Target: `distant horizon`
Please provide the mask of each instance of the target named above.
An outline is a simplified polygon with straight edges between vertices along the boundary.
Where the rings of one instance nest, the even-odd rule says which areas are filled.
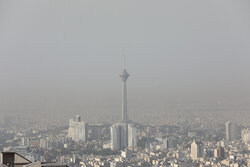
[[[250,98],[250,18],[250,1],[202,1],[197,0],[176,2],[166,1],[153,2],[148,0],[138,1],[119,1],[109,0],[100,2],[94,1],[51,1],[47,0],[39,1],[26,0],[18,2],[8,1],[0,1],[0,74],[1,78],[0,87],[0,115],[5,116],[18,115],[36,120],[38,116],[42,121],[57,119],[58,122],[66,121],[76,113],[80,113],[86,122],[98,122],[102,121],[113,122],[120,117],[121,109],[121,83],[119,74],[122,69],[123,55],[126,54],[126,68],[131,76],[127,82],[128,94],[128,116],[139,122],[156,122],[159,118],[162,123],[167,116],[166,122],[177,121],[185,116],[191,115],[200,116],[222,115],[226,119],[241,120],[245,123],[250,122],[248,114],[250,110],[249,102]]]

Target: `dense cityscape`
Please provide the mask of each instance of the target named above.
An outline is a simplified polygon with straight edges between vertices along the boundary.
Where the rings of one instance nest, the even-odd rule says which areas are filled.
[[[221,167],[225,166],[236,167],[246,167],[250,166],[250,127],[237,124],[235,121],[220,122],[209,119],[194,118],[191,120],[186,119],[173,125],[150,125],[135,123],[129,118],[127,110],[127,90],[126,81],[129,75],[124,66],[120,75],[122,82],[122,115],[121,120],[113,124],[89,124],[83,121],[79,114],[74,118],[69,120],[69,126],[30,128],[23,129],[16,127],[1,129],[1,143],[0,147],[3,155],[13,153],[23,157],[27,161],[24,166],[32,166],[37,165],[37,162],[49,162],[46,166],[53,166],[94,167],[126,167],[141,166],[145,167],[149,166],[160,167],[199,167]]]
[[[134,0],[11,0],[0,0],[0,167],[250,167],[250,0]]]

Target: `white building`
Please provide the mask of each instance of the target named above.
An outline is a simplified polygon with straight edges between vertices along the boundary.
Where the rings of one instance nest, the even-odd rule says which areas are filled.
[[[77,142],[80,141],[86,142],[88,138],[88,124],[82,121],[81,120],[80,116],[78,115],[77,114],[76,120],[70,119],[69,123],[68,136],[73,139],[72,140]]]
[[[241,132],[241,137],[243,142],[246,143],[250,143],[250,129],[246,128],[247,129],[243,129]]]
[[[232,125],[231,121],[227,121],[225,124],[226,135],[226,139],[227,141],[231,141],[232,139]]]
[[[24,146],[29,146],[29,138],[27,137],[22,137],[21,140],[21,144]]]
[[[137,145],[137,131],[135,125],[131,123],[115,123],[117,124],[113,124],[110,129],[111,135],[111,149],[114,150],[118,150],[129,147],[136,147]]]
[[[118,150],[128,147],[128,124],[126,123],[117,123],[113,125],[112,124],[110,131],[111,129],[111,149],[114,150]]]
[[[128,124],[128,147],[133,147],[131,148],[136,147],[137,147],[137,130],[135,126],[133,125],[135,124]]]
[[[168,138],[164,138],[166,139],[163,139],[162,144],[162,148],[163,150],[167,150],[169,147],[169,142]]]
[[[226,134],[226,140],[228,141],[232,141],[236,139],[236,135],[237,125],[231,121],[227,121],[225,124]]]
[[[203,151],[203,146],[202,142],[198,141],[196,141],[194,140],[191,144],[191,158],[194,160],[196,160],[203,157],[203,153],[204,149]]]
[[[110,129],[111,137],[111,148],[112,150],[116,150],[120,149],[120,144],[121,146],[120,141],[121,143],[120,138],[120,130],[121,126],[120,128],[119,124],[115,124],[113,125],[112,125]]]

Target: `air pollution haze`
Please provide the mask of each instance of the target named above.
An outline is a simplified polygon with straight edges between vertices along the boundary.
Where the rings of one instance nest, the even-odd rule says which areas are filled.
[[[123,68],[123,53],[126,57],[126,68],[130,76],[127,81],[128,115],[135,122],[153,124],[169,124],[192,117],[215,118],[223,121],[231,119],[246,125],[250,122],[250,26],[250,0],[236,1],[231,0],[223,1],[214,0],[208,1],[193,0],[187,1],[160,1],[138,0],[114,1],[107,0],[103,1],[90,0],[80,1],[45,0],[35,1],[31,0],[17,1],[0,1],[0,120],[2,124],[7,121],[46,123],[51,125],[60,124],[64,125],[68,124],[68,120],[78,114],[86,121],[90,123],[113,123],[121,118],[121,82],[119,75]]]

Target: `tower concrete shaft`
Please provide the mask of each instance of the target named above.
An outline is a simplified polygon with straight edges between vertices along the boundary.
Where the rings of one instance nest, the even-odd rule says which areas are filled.
[[[128,72],[124,69],[123,69],[122,73],[120,75],[122,82],[122,121],[128,121],[127,106],[127,95],[126,80],[127,80],[129,76]]]

